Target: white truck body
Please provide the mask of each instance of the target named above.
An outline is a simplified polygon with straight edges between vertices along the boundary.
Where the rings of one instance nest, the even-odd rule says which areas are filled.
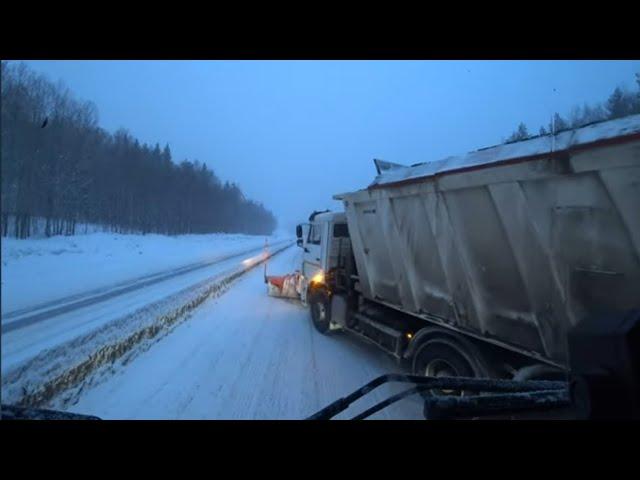
[[[346,220],[357,271],[354,287],[363,302],[382,305],[417,319],[561,368],[567,364],[566,332],[588,315],[619,313],[640,307],[640,114],[556,134],[480,150],[463,156],[407,167],[379,161],[379,174],[368,188],[335,196],[344,203],[346,213],[326,213],[314,217],[304,257],[304,275],[310,278],[321,269],[326,273],[340,266],[339,251],[331,231]]]

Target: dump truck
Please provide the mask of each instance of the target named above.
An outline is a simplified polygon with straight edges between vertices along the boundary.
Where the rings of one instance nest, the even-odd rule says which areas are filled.
[[[408,166],[374,159],[378,175],[366,188],[333,196],[344,205],[344,212],[315,212],[297,228],[298,244],[304,250],[300,272],[305,287],[300,289],[316,330],[327,334],[340,329],[375,344],[407,366],[413,377],[480,378],[501,381],[567,381],[572,371],[607,369],[617,362],[615,350],[626,352],[630,332],[640,306],[640,114],[481,149],[464,155]],[[636,353],[633,368],[625,361],[620,374],[630,385],[640,377]],[[463,388],[441,390],[463,396]]]

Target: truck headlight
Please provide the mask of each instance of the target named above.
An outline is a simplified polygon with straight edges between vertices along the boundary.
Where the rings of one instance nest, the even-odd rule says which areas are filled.
[[[324,277],[324,272],[321,270],[313,276],[310,282],[311,283],[317,283],[321,284],[324,283],[325,275]]]

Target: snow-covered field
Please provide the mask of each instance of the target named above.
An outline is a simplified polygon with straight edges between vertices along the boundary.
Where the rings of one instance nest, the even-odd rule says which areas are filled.
[[[3,238],[1,244],[1,306],[3,315],[76,294],[106,287],[122,282],[195,263],[209,261],[222,256],[264,245],[265,237],[245,235],[219,234],[201,235],[183,235],[172,237],[161,235],[125,235],[99,232],[85,235],[51,237],[19,240],[14,238]],[[270,241],[275,241],[277,237],[270,237]]]
[[[124,365],[121,361],[104,368],[74,392],[52,402],[48,406],[110,419],[302,419],[381,374],[400,371],[394,361],[376,348],[346,334],[321,335],[313,329],[306,309],[296,302],[266,296],[262,268],[256,268],[236,281],[227,293],[200,306],[191,317]],[[415,398],[401,401],[371,418],[421,419],[421,403]],[[271,274],[288,273],[299,266],[301,250],[293,246],[269,260],[268,269]],[[338,418],[347,418],[407,387],[392,385],[381,387],[357,402]]]

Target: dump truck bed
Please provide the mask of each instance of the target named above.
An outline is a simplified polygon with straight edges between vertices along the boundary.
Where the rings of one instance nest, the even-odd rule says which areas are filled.
[[[567,365],[566,330],[587,315],[623,311],[640,307],[640,114],[557,134],[484,149],[461,156],[409,167],[387,166],[367,189],[335,196],[344,202],[363,297],[559,366]]]

